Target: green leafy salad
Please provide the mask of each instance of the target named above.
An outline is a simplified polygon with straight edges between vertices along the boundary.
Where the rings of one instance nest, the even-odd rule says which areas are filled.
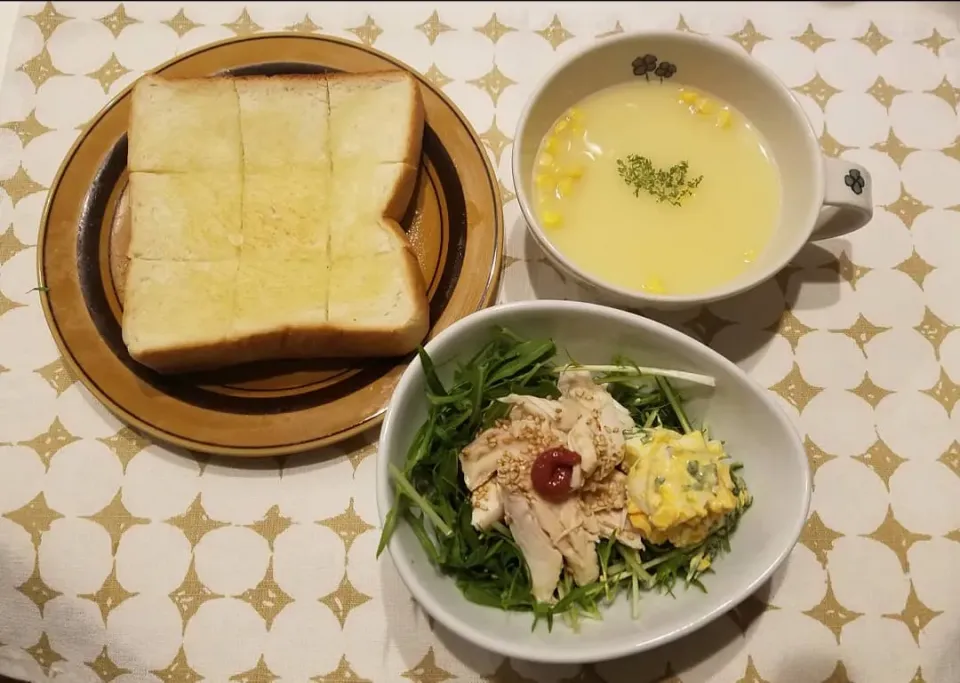
[[[445,386],[426,351],[418,352],[426,378],[429,415],[417,432],[403,467],[388,466],[397,499],[385,520],[378,557],[401,522],[409,525],[433,565],[454,581],[468,601],[498,609],[533,613],[533,625],[544,619],[550,629],[558,615],[576,630],[583,618],[600,618],[600,608],[618,599],[629,600],[635,619],[643,591],[672,593],[678,584],[706,590],[700,578],[711,571],[715,560],[730,549],[729,539],[752,500],[736,462],[730,461],[721,444],[691,423],[675,383],[714,384],[711,377],[681,371],[639,367],[628,359],[614,358],[609,365],[584,365],[562,360],[552,339],[524,339],[505,328],[496,328],[478,353],[454,369],[452,381]]]

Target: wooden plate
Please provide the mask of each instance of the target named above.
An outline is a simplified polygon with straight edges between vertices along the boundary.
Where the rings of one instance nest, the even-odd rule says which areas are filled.
[[[254,457],[286,454],[332,444],[379,423],[392,391],[409,358],[380,361],[285,361],[253,364],[210,373],[164,377],[135,362],[127,354],[121,335],[122,290],[126,244],[127,126],[130,103],[130,87],[101,112],[70,151],[52,187],[41,226],[38,251],[40,283],[48,288],[42,300],[48,324],[63,356],[80,381],[119,418],[163,442],[205,453]],[[492,303],[499,282],[503,244],[502,209],[495,172],[474,130],[455,106],[427,80],[414,72],[420,82],[426,114],[420,174],[414,200],[403,222],[428,284],[431,313],[431,337],[455,321]],[[171,77],[196,77],[223,73],[250,74],[363,72],[410,67],[371,48],[329,37],[265,34],[217,43],[189,52],[160,67],[157,71]]]

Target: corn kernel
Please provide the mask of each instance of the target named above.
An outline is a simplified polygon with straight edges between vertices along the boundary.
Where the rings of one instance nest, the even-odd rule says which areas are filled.
[[[572,194],[573,190],[573,180],[570,178],[563,178],[558,181],[557,187],[558,193],[561,198],[568,197]]]
[[[555,133],[559,134],[563,133],[566,128],[568,127],[569,123],[567,119],[562,119],[557,122],[554,129]]]
[[[720,128],[729,128],[732,118],[731,112],[727,109],[723,109],[718,113],[717,118],[717,122]]]
[[[693,104],[697,102],[698,96],[696,92],[692,91],[684,91],[680,93],[680,98],[682,102],[688,104]]]
[[[563,174],[571,178],[578,179],[582,177],[583,173],[583,167],[579,165],[573,165],[563,170]]]
[[[560,214],[554,211],[544,211],[542,216],[543,222],[546,227],[555,227],[559,226],[562,221],[562,218]]]
[[[744,263],[751,263],[755,260],[756,256],[755,250],[752,249],[745,251],[743,255]]]
[[[697,111],[702,114],[711,114],[715,110],[715,106],[713,102],[706,98],[702,98],[697,101],[696,106]]]
[[[538,188],[542,189],[546,189],[551,186],[552,186],[554,181],[553,176],[547,173],[538,173],[535,178],[535,182]]]
[[[571,121],[582,121],[582,113],[579,109],[575,108],[571,108],[568,113],[568,116]]]
[[[550,136],[546,141],[544,147],[545,151],[551,153],[555,153],[558,148],[558,141],[556,137]]]
[[[554,164],[554,158],[551,154],[545,152],[540,156],[538,164],[542,167],[548,167]]]

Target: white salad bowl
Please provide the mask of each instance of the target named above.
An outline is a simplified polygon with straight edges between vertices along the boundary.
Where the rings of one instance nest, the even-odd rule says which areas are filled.
[[[428,343],[425,349],[446,384],[457,364],[468,359],[487,341],[490,330],[501,325],[524,337],[552,338],[560,351],[585,364],[607,364],[616,356],[626,356],[639,365],[701,373],[715,378],[715,386],[697,388],[677,382],[675,387],[689,397],[685,406],[692,423],[708,425],[711,437],[724,441],[730,457],[744,464],[742,473],[754,500],[731,539],[732,550],[718,558],[712,572],[701,576],[707,592],[677,584],[674,597],[656,592],[644,592],[635,619],[626,593],[602,610],[602,620],[583,620],[577,633],[561,619],[556,619],[550,632],[543,621],[532,630],[532,613],[504,611],[467,602],[453,580],[436,571],[409,526],[401,520],[387,547],[400,576],[418,603],[441,624],[470,642],[503,655],[537,662],[586,663],[624,656],[659,646],[706,625],[756,591],[787,557],[797,541],[807,515],[811,492],[811,477],[805,451],[797,431],[768,393],[734,364],[696,340],[666,326],[634,314],[594,304],[566,301],[530,301],[485,309],[460,320]],[[428,415],[425,376],[420,359],[415,359],[403,374],[389,404],[382,427],[377,466],[377,501],[382,524],[396,500],[389,465],[402,469],[415,434]]]

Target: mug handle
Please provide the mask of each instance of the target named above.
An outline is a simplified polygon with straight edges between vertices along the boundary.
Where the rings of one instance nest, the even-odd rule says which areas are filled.
[[[824,207],[820,214],[811,237],[815,241],[844,235],[864,227],[873,217],[872,189],[872,179],[870,174],[863,166],[840,158],[824,157],[825,177]]]

